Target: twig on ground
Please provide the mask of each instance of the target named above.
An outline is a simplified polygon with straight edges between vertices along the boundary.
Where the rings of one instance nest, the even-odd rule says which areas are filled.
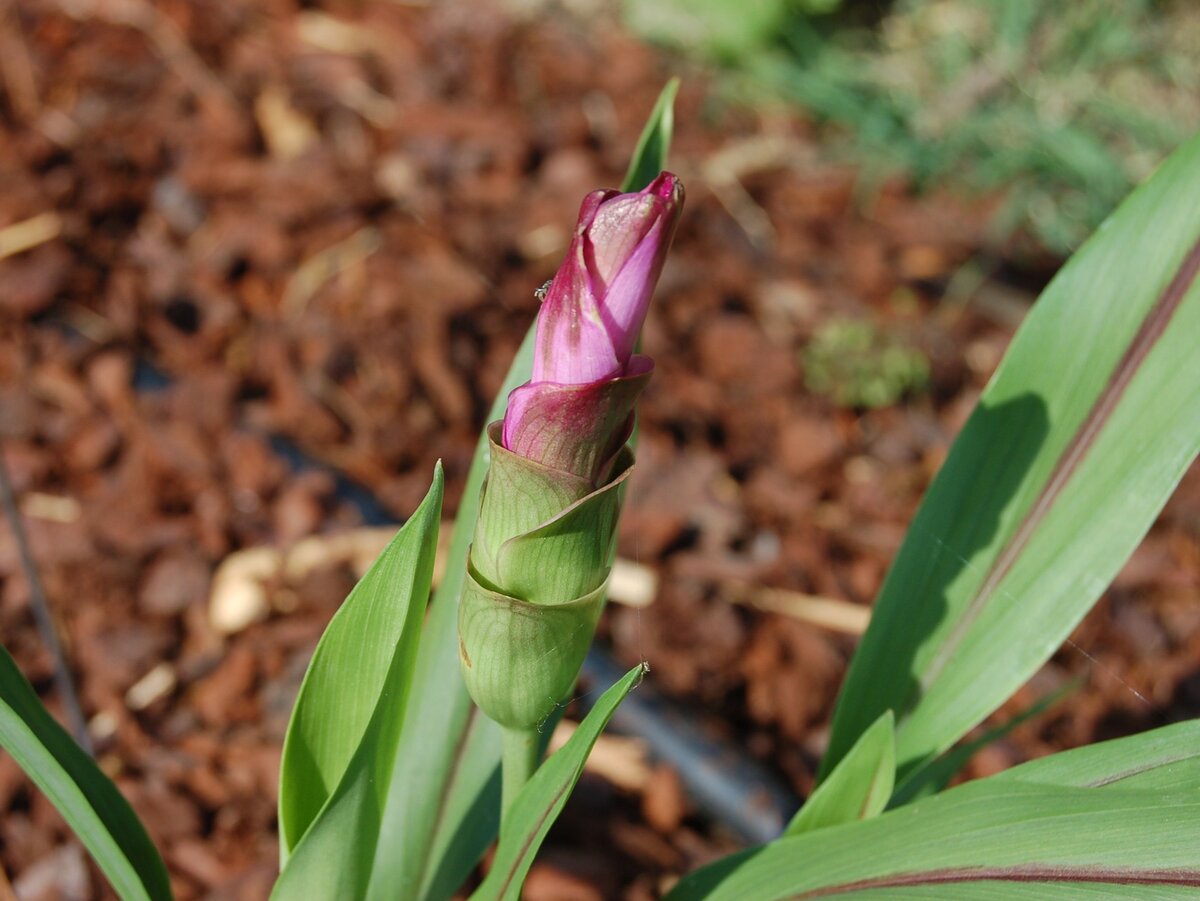
[[[0,901],[17,901],[16,896],[6,873],[2,865],[0,865]]]
[[[378,229],[367,225],[347,237],[317,252],[301,263],[285,289],[281,306],[286,315],[293,317],[303,313],[310,299],[326,284],[341,273],[362,263],[383,246],[383,238]]]
[[[795,591],[744,585],[733,581],[718,579],[717,583],[723,594],[730,602],[788,616],[824,628],[852,635],[861,635],[866,629],[871,613],[869,608],[845,600],[811,595]],[[614,568],[609,600],[628,606],[643,607],[653,602],[657,589],[658,577],[650,567],[624,559],[618,559]]]
[[[743,592],[731,591],[728,596],[731,601],[765,611],[782,614],[828,629],[852,635],[861,635],[866,629],[872,612],[869,608],[843,600],[809,595],[799,592],[777,589],[759,588]]]
[[[802,143],[792,137],[767,134],[737,141],[710,155],[701,166],[701,177],[745,234],[755,248],[765,251],[772,247],[776,238],[776,231],[767,214],[741,182],[742,178],[753,173],[794,166],[807,161],[808,154]]]
[[[58,237],[62,230],[62,222],[58,214],[52,211],[38,214],[0,229],[0,260],[24,252]]]
[[[32,612],[42,640],[54,660],[54,681],[70,730],[78,743],[91,755],[93,751],[85,720],[64,653],[29,544],[5,461],[2,442],[0,444],[0,501],[12,531],[20,562],[29,587]]]

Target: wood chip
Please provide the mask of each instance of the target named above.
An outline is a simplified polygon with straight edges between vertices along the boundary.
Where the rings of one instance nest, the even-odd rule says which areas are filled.
[[[177,683],[177,678],[173,667],[167,663],[160,663],[153,668],[126,691],[125,700],[130,710],[137,712],[145,709],[174,690]]]
[[[0,229],[0,260],[24,252],[58,237],[62,230],[62,221],[58,214],[52,211],[42,213]]]
[[[286,90],[277,85],[269,85],[259,93],[255,103],[255,115],[271,155],[277,159],[290,160],[301,155],[318,140],[319,134],[311,121],[292,106]]]
[[[623,559],[618,559],[613,568],[609,584],[609,596],[611,600],[626,606],[642,608],[650,605],[656,597],[658,586],[658,574],[649,567]]]
[[[38,492],[30,492],[23,497],[21,504],[21,511],[26,517],[62,523],[71,523],[77,521],[81,515],[82,509],[78,501],[74,497],[54,495]]]
[[[209,621],[214,629],[225,634],[233,634],[266,617],[269,611],[269,602],[266,583],[277,576],[282,567],[282,556],[276,549],[265,547],[243,549],[232,554],[223,561],[215,573],[209,603]]]

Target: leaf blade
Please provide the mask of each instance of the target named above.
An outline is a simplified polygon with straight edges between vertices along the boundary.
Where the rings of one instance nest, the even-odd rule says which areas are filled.
[[[1200,191],[1200,138],[1182,147],[1130,198],[1055,278],[1027,319],[925,498],[890,572],[838,702],[824,773],[837,763],[864,728],[885,709],[895,709],[901,775],[907,777],[950,745],[997,706],[1058,647],[1133,550],[1200,447],[1200,385],[1177,377],[1193,349],[1187,337],[1200,331],[1200,210],[1189,200]]]
[[[898,806],[940,792],[978,751],[1004,738],[1022,724],[1043,713],[1079,687],[1080,680],[1072,680],[1065,685],[1041,698],[1028,708],[1001,724],[987,730],[977,738],[956,746],[911,774],[907,779],[896,786],[889,806]]]
[[[466,558],[478,514],[478,495],[490,461],[486,430],[477,444],[448,550],[444,575],[433,597],[417,659],[414,683],[423,687],[406,713],[397,750],[397,763],[402,759],[409,778],[391,782],[380,829],[380,848],[391,849],[376,862],[370,888],[370,897],[430,897],[425,893],[435,873],[442,882],[455,881],[447,871],[455,868],[464,880],[494,836],[496,823],[489,830],[485,819],[464,817],[474,805],[457,797],[462,785],[478,791],[496,781],[489,777],[470,779],[475,770],[496,770],[499,765],[499,728],[472,705],[459,670],[457,634],[458,605],[466,574]],[[530,378],[535,331],[530,328],[489,412],[489,421],[502,417],[509,391]],[[428,851],[439,844],[456,855],[458,866],[452,869],[445,861],[431,859]],[[475,754],[465,759],[469,728]],[[472,771],[461,773],[469,758]],[[496,789],[494,806],[498,808],[500,794]],[[442,749],[455,749],[448,756]]]
[[[991,781],[1020,781],[1081,788],[1128,789],[1186,792],[1200,797],[1200,720],[1189,720],[1136,735],[1066,751],[1022,764],[991,777]]]
[[[133,899],[170,899],[171,891],[165,865],[129,804],[113,784],[61,726],[50,715],[7,651],[0,645],[0,747],[6,749],[63,816],[121,897]]]
[[[988,779],[971,783],[868,820],[785,838],[690,874],[668,896],[669,901],[738,899],[919,897],[931,901],[981,897],[1004,899],[1051,897],[1050,892],[1062,889],[1065,897],[1130,898],[1130,886],[1155,887],[1157,897],[1193,897],[1200,886],[1200,867],[1194,854],[1200,837],[1200,802],[1178,793],[1106,791]]]
[[[670,144],[673,135],[674,115],[674,104],[680,83],[679,77],[672,77],[662,90],[640,136],[621,187],[621,191],[628,192],[642,190],[666,167]]]
[[[400,718],[409,697],[422,617],[430,589],[444,485],[441,463],[437,464],[427,496],[346,599],[321,638],[301,687],[284,745],[280,783],[281,884],[290,885],[298,878],[288,874],[312,868],[288,855],[301,847],[325,842],[309,836],[327,818],[351,817],[345,828],[358,837],[352,844],[360,855],[356,867],[369,877],[370,859],[360,857],[364,848],[373,853],[377,836],[357,836],[364,826],[344,812],[371,802],[370,791],[383,791],[390,773]],[[369,775],[376,785],[360,785]]]
[[[878,718],[825,780],[821,782],[784,830],[784,835],[794,835],[847,822],[870,819],[883,812],[892,794],[895,778],[895,748],[893,718],[890,709]]]

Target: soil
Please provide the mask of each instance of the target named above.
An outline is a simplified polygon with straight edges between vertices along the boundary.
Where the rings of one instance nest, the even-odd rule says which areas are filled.
[[[553,273],[583,194],[618,181],[646,114],[670,72],[684,69],[672,163],[688,188],[687,209],[644,336],[658,371],[642,405],[639,465],[622,526],[620,554],[658,573],[658,597],[647,607],[610,606],[600,639],[624,665],[648,661],[653,684],[704,727],[738,745],[802,796],[809,791],[854,636],[732,602],[751,583],[870,605],[919,499],[1011,338],[1029,296],[1009,287],[968,305],[947,299],[944,288],[967,261],[1007,256],[988,242],[988,200],[912,195],[900,180],[865,188],[852,169],[823,157],[813,127],[793,111],[752,111],[728,102],[709,77],[638,43],[605,18],[583,22],[549,9],[523,17],[469,2],[293,4],[276,0],[29,0],[0,10],[0,223],[7,240],[0,265],[0,438],[42,578],[70,658],[99,761],[132,802],[166,860],[179,898],[265,898],[277,867],[275,811],[279,748],[298,683],[321,629],[354,582],[353,552],[329,552],[300,579],[238,594],[229,571],[268,572],[301,538],[344,534],[365,516],[343,487],[349,479],[399,522],[424,494],[435,459],[446,462],[448,510],[457,504],[480,422],[536,309],[535,289]],[[1003,719],[1077,677],[1079,689],[971,760],[967,776],[984,775],[1028,758],[1200,714],[1200,472],[1193,468],[1138,552],[1071,640],[998,716]],[[653,898],[677,875],[737,846],[727,830],[698,811],[669,767],[646,760],[630,780],[586,776],[529,878],[528,899]],[[0,756],[0,863],[22,899],[108,897],[109,890],[53,809],[7,756]],[[928,356],[929,384],[876,411],[844,409],[807,388],[803,350],[825,323],[859,318]],[[27,584],[8,525],[0,530],[0,635],[51,707],[53,663],[34,630]],[[219,630],[209,612],[216,589],[233,592]],[[322,467],[294,471],[295,448]]]

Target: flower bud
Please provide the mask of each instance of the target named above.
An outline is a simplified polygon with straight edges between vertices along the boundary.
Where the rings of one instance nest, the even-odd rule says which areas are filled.
[[[654,368],[650,359],[632,353],[679,217],[683,190],[676,176],[664,172],[642,192],[597,191],[585,198],[567,257],[551,284],[539,313],[531,381],[512,391],[504,421],[489,426],[490,463],[459,610],[460,656],[465,681],[473,699],[492,719],[511,729],[527,729],[541,722],[572,687],[592,638],[612,566],[623,487],[634,462],[626,443],[632,431],[634,404]]]
[[[578,224],[564,262],[551,283],[539,312],[531,382],[512,391],[504,420],[503,443],[507,449],[555,468],[565,469],[597,483],[606,478],[615,453],[629,437],[634,403],[654,367],[650,359],[632,354],[682,209],[683,189],[677,177],[663,172],[642,192],[623,194],[612,191],[594,191],[582,203]]]

